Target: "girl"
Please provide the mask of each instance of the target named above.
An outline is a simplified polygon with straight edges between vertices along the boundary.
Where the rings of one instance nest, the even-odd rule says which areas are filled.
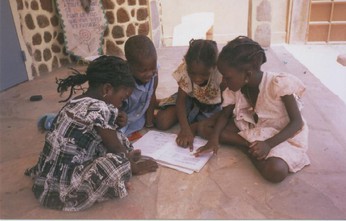
[[[116,120],[122,101],[129,97],[134,87],[134,81],[129,72],[127,63],[120,58],[109,56],[103,56],[90,63],[85,74],[76,73],[69,77],[58,81],[58,92],[64,92],[71,86],[70,98],[76,85],[80,85],[88,81],[89,87],[85,93],[69,101],[59,112],[45,138],[45,143],[37,164],[25,173],[34,178],[33,192],[42,205],[49,208],[68,211],[77,211],[86,209],[97,202],[118,197],[125,197],[127,193],[128,182],[132,174],[140,174],[155,171],[157,167],[156,162],[150,159],[144,160],[141,155],[139,150],[135,150],[124,135],[117,130]]]
[[[308,128],[301,115],[298,97],[302,97],[305,87],[300,80],[290,74],[266,72],[261,71],[261,65],[267,60],[264,51],[258,43],[246,37],[240,36],[228,43],[222,50],[219,56],[217,67],[222,74],[228,88],[224,93],[223,109],[216,121],[208,120],[199,125],[198,134],[208,139],[208,143],[196,151],[195,155],[198,156],[204,152],[211,151],[217,152],[219,143],[232,144],[246,147],[250,156],[256,167],[265,178],[272,182],[281,182],[291,172],[297,172],[310,163],[306,152],[308,148]]]
[[[133,35],[125,43],[124,49],[126,58],[132,75],[135,80],[135,83],[131,94],[128,98],[124,100],[121,110],[118,115],[117,122],[121,129],[120,130],[131,140],[137,139],[140,134],[139,132],[144,126],[148,128],[153,127],[154,112],[156,101],[156,89],[158,84],[157,55],[155,47],[152,41],[146,35]],[[56,115],[48,113],[38,119],[38,129],[41,131],[49,130],[50,126]]]
[[[197,122],[203,119],[208,118],[215,113],[221,110],[221,90],[220,86],[222,79],[222,75],[216,70],[216,64],[218,53],[217,45],[215,41],[201,39],[197,40],[191,39],[188,50],[184,58],[184,60],[173,74],[173,77],[177,80],[179,88],[177,94],[172,95],[171,97],[160,104],[161,108],[165,108],[158,111],[156,118],[156,127],[159,129],[164,130],[168,129],[178,121],[180,125],[180,131],[176,139],[177,145],[184,147],[189,147],[192,151],[195,129],[197,126]]]

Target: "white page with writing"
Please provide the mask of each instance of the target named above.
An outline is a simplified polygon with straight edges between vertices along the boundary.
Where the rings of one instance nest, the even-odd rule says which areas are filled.
[[[169,142],[165,144],[165,145],[160,152],[158,156],[158,160],[174,165],[178,165],[178,166],[192,170],[198,172],[200,171],[210,158],[212,155],[212,153],[207,153],[202,155],[198,157],[195,157],[191,151],[187,148],[182,148],[177,145],[176,142]],[[196,137],[194,143],[194,148],[196,149],[201,146],[205,144],[207,141],[200,139],[202,138]]]
[[[157,160],[157,156],[161,153],[159,152],[163,151],[162,148],[167,142],[175,142],[175,139],[176,135],[171,133],[167,133],[156,131],[149,131],[133,144],[134,148],[136,149],[140,149],[142,154],[142,155],[151,157]]]
[[[190,152],[188,148],[182,148],[177,145],[175,140],[177,136],[176,134],[162,132],[156,131],[149,131],[141,138],[132,145],[137,149],[141,149],[142,155],[149,156],[153,158],[163,165],[191,174],[191,171],[199,172],[209,159],[212,155],[212,153],[206,153],[201,156],[197,157],[193,156],[192,152]],[[194,142],[194,150],[201,146],[205,144],[207,141],[199,137],[195,137]]]

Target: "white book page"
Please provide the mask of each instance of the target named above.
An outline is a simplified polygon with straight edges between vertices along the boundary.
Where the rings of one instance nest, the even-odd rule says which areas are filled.
[[[194,172],[193,170],[187,169],[182,167],[176,166],[166,163],[165,163],[158,161],[158,165],[159,164],[163,166],[177,170],[181,172],[183,172],[189,174],[193,174]]]
[[[190,174],[191,171],[199,172],[211,157],[213,153],[206,153],[199,157],[195,157],[191,151],[187,148],[182,148],[177,145],[175,140],[177,136],[176,134],[162,132],[156,131],[149,131],[141,138],[132,145],[137,149],[141,149],[143,155],[152,157],[156,160],[161,164]],[[195,150],[206,143],[207,141],[199,137],[195,137],[194,142],[194,148]]]
[[[142,154],[142,155],[151,157],[155,159],[157,159],[157,155],[162,151],[162,147],[168,142],[175,142],[175,139],[176,135],[174,134],[155,131],[149,131],[133,144],[134,148],[136,149],[140,149]]]
[[[166,150],[159,153],[158,158],[159,160],[170,164],[179,166],[188,169],[198,172],[200,171],[207,162],[212,155],[212,153],[207,153],[202,155],[198,157],[195,157],[191,151],[187,148],[183,148],[178,146],[176,143],[169,142],[165,144],[165,145],[162,149]],[[196,149],[204,144],[208,141],[204,141],[200,139],[202,138],[195,137],[194,147]],[[195,143],[199,143],[199,145],[196,145]],[[200,140],[200,141],[195,142],[197,141],[195,140]]]

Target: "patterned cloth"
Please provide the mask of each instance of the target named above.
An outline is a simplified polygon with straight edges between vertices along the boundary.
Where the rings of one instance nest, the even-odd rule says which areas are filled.
[[[257,140],[262,141],[267,139],[273,136],[282,130],[289,123],[289,117],[281,97],[287,95],[295,95],[300,110],[302,108],[302,104],[299,98],[304,94],[305,87],[299,79],[292,75],[281,73],[264,72],[259,88],[259,92],[255,108],[254,110],[240,90],[236,92],[226,89],[223,94],[224,99],[223,106],[235,104],[233,115],[235,123],[240,130],[239,135],[249,142],[253,142]],[[296,133],[293,137],[271,149],[267,157],[277,157],[282,159],[288,164],[290,172],[296,172],[300,170],[305,166],[310,164],[310,160],[306,153],[308,146],[308,128],[304,119],[304,125],[302,129]],[[259,120],[255,124],[254,114],[256,113]]]
[[[221,111],[221,101],[222,101],[220,85],[222,81],[222,75],[218,72],[216,68],[212,70],[208,81],[206,85],[202,86],[193,83],[190,78],[188,74],[186,68],[186,64],[184,60],[173,73],[172,75],[177,81],[178,85],[188,96],[185,103],[186,107],[187,119],[189,123],[191,123],[205,119],[210,117],[217,112]],[[169,97],[161,100],[159,104],[160,109],[164,109],[169,106],[176,105],[177,92]]]
[[[50,130],[46,136],[45,143],[37,164],[26,171],[26,175],[30,176],[34,179],[33,192],[42,205],[49,208],[68,211],[77,211],[86,209],[91,206],[96,202],[118,197],[122,198],[128,194],[124,184],[131,178],[130,164],[124,153],[118,155],[111,153],[107,153],[100,136],[96,132],[95,127],[107,129],[116,130],[117,126],[115,120],[118,114],[118,110],[111,105],[108,105],[102,101],[86,97],[72,100],[65,105],[56,117]],[[121,143],[130,151],[134,148],[122,133],[116,132]]]
[[[196,98],[200,103],[207,104],[221,104],[221,94],[220,85],[222,81],[222,76],[216,68],[212,69],[208,83],[204,86],[200,86],[193,83],[188,75],[185,60],[177,68],[172,75],[176,80],[180,88],[190,96]]]

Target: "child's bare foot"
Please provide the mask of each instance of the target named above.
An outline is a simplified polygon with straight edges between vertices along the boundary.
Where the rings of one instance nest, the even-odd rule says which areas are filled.
[[[144,156],[140,156],[142,157],[136,162],[131,161],[131,167],[133,175],[142,175],[146,173],[154,172],[157,170],[158,166],[157,162],[152,158]]]
[[[132,183],[131,182],[127,182],[126,181],[125,186],[127,190],[128,191],[132,189]]]
[[[141,156],[141,150],[139,149],[135,149],[128,153],[128,159],[132,162],[138,162],[136,161],[140,160]]]

